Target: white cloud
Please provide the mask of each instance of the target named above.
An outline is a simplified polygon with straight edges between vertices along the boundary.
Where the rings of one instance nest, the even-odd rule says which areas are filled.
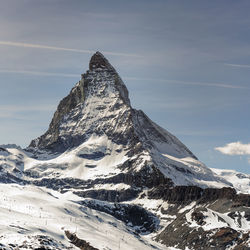
[[[244,144],[240,142],[231,142],[233,143],[229,143],[222,147],[217,147],[214,149],[224,154],[229,155],[250,155],[250,144]]]
[[[97,51],[91,50],[76,49],[60,47],[43,45],[39,44],[25,43],[16,42],[8,41],[0,41],[0,45],[10,46],[19,47],[31,48],[44,49],[55,50],[66,51],[82,53],[93,54]],[[103,51],[104,54],[116,56],[120,56],[135,57],[142,57],[136,54],[123,53],[113,52]]]

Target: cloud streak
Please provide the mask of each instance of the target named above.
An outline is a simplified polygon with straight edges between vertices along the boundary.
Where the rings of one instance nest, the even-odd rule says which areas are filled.
[[[177,84],[196,86],[213,87],[223,88],[234,89],[250,89],[250,88],[242,86],[233,85],[221,83],[217,83],[197,82],[182,81],[176,80],[160,79],[154,78],[150,78],[130,77],[121,77],[125,80],[140,81],[150,81],[166,83]],[[65,73],[49,72],[38,71],[22,70],[18,70],[0,69],[0,73],[20,74],[33,75],[41,76],[56,77],[67,77],[71,78],[80,77],[80,74],[69,74]]]
[[[223,83],[215,83],[201,82],[197,82],[183,81],[177,80],[161,79],[145,78],[129,77],[125,77],[123,78],[128,80],[143,81],[150,81],[163,82],[175,84],[190,85],[198,86],[211,87],[225,88],[234,89],[250,89],[250,88],[243,86],[234,85]]]
[[[21,70],[12,70],[4,69],[0,69],[0,73],[21,74],[31,75],[44,76],[66,77],[72,78],[79,77],[80,77],[80,74],[71,74],[61,73],[45,72],[37,71]]]
[[[239,142],[235,142],[229,143],[222,147],[216,147],[215,149],[223,154],[230,155],[250,155],[250,144],[244,144],[238,141]]]
[[[47,105],[41,104],[39,105],[0,105],[0,119],[3,118],[18,118],[20,115],[20,113],[27,112],[50,112],[56,109],[55,105]]]
[[[232,67],[243,68],[250,68],[250,65],[240,64],[231,64],[225,63],[224,65]]]
[[[0,45],[10,46],[19,47],[31,48],[40,49],[55,50],[60,51],[64,51],[89,54],[93,54],[97,51],[91,50],[76,49],[53,46],[50,46],[38,44],[26,43],[17,42],[7,41],[0,41]],[[107,55],[117,56],[136,57],[142,57],[142,56],[135,54],[124,53],[105,51],[103,51],[101,52]]]

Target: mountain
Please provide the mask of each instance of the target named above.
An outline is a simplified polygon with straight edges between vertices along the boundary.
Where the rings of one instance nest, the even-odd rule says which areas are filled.
[[[0,241],[5,248],[11,247],[13,237],[18,239],[13,247],[20,247],[28,240],[31,250],[36,246],[51,249],[65,249],[82,245],[95,249],[178,249],[248,249],[250,242],[250,197],[248,193],[250,185],[250,176],[234,172],[228,173],[207,167],[181,142],[173,135],[150,120],[144,112],[131,107],[128,91],[122,80],[114,68],[100,52],[96,52],[91,58],[87,72],[81,75],[81,79],[59,104],[47,131],[39,137],[31,141],[29,147],[23,150],[17,147],[6,146],[0,147],[0,182],[0,193],[4,201],[0,215],[3,219],[7,213],[7,221],[1,232]],[[37,220],[27,220],[28,215],[32,215]]]
[[[63,153],[57,160],[72,165],[72,157],[67,162],[69,150],[74,150],[74,155],[78,156],[74,161],[74,167],[68,174],[72,177],[76,177],[80,175],[82,180],[87,178],[85,169],[81,166],[91,166],[93,172],[99,175],[104,171],[109,174],[107,171],[122,173],[130,172],[136,170],[136,172],[148,170],[151,176],[151,171],[157,171],[163,178],[168,177],[176,184],[181,185],[191,185],[196,184],[203,187],[213,185],[231,185],[223,179],[218,178],[212,171],[199,161],[189,149],[174,136],[153,122],[141,111],[136,110],[131,107],[128,95],[128,90],[115,70],[101,53],[97,52],[92,57],[89,64],[89,70],[83,75],[81,79],[71,91],[70,94],[61,101],[46,133],[31,142],[30,146],[27,150],[34,153],[37,159],[41,159],[48,154],[52,154],[56,155]],[[111,166],[105,162],[113,161],[116,159],[115,163]],[[75,162],[81,157],[79,164]],[[103,166],[104,162],[106,167],[99,167],[99,165]],[[59,173],[64,175],[65,171]]]

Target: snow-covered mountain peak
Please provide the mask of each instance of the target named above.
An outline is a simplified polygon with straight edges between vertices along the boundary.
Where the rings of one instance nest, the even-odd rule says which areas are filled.
[[[92,57],[89,64],[89,70],[84,74],[79,82],[73,87],[68,96],[62,99],[58,106],[50,125],[46,133],[38,138],[32,141],[29,147],[31,150],[35,149],[57,152],[63,152],[69,148],[79,145],[84,142],[93,134],[101,135],[105,134],[111,137],[115,140],[119,140],[126,144],[128,140],[124,138],[122,130],[125,131],[124,126],[129,126],[129,113],[131,110],[130,102],[127,89],[123,82],[115,70],[104,56],[100,52],[96,52]]]
[[[101,177],[107,178],[122,173],[142,173],[145,181],[150,182],[147,178],[152,179],[154,174],[158,176],[156,182],[160,178],[169,178],[175,184],[180,185],[217,186],[231,185],[224,180],[220,178],[199,161],[189,149],[173,135],[156,124],[147,117],[143,111],[134,109],[131,107],[128,95],[128,91],[118,74],[108,61],[99,51],[91,57],[89,69],[71,91],[59,104],[48,130],[45,134],[32,141],[28,150],[34,153],[33,157],[44,160],[49,153],[47,160],[57,156],[56,160],[48,163],[57,166],[59,162],[69,165],[69,171],[60,171],[56,173],[60,176],[87,179],[91,175],[94,179],[102,173],[106,173]],[[48,161],[43,163],[39,163],[38,169],[47,167]],[[53,167],[50,172],[54,176],[57,169]],[[32,165],[27,168],[35,170],[36,166]],[[96,142],[92,144],[94,137]],[[188,163],[185,159],[191,159]]]
[[[120,77],[114,68],[104,56],[100,52],[96,52],[91,58],[89,64],[89,70],[84,74],[82,74],[82,78],[80,82],[82,83],[86,91],[89,95],[85,95],[86,98],[96,96],[100,96],[105,97],[110,96],[111,98],[115,96],[123,101],[126,105],[130,106],[130,101],[128,95],[128,91],[125,85]]]

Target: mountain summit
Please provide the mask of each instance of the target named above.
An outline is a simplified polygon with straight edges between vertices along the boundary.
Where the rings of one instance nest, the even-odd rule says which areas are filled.
[[[28,150],[34,153],[34,157],[41,159],[46,155],[57,155],[74,149],[81,148],[77,156],[81,155],[82,160],[80,164],[75,164],[75,169],[67,174],[74,177],[74,171],[83,178],[87,178],[84,174],[86,171],[84,166],[87,165],[95,166],[95,172],[98,173],[104,169],[118,173],[123,169],[123,174],[143,171],[147,171],[145,182],[150,182],[147,178],[153,179],[152,173],[156,171],[155,176],[161,176],[178,185],[197,185],[203,187],[218,185],[231,185],[226,181],[220,178],[198,160],[194,154],[181,142],[173,135],[150,120],[143,111],[134,109],[131,106],[126,86],[114,68],[104,56],[100,52],[96,52],[91,58],[89,64],[89,69],[86,73],[82,74],[81,80],[73,87],[69,94],[59,104],[48,129],[46,133],[31,142]],[[96,167],[96,160],[106,162],[108,158],[112,159],[119,158],[120,160],[113,164],[101,164],[103,167]],[[103,157],[95,159],[98,155]]]
[[[84,75],[83,73],[81,79],[70,92],[68,96],[63,99],[59,104],[57,109],[51,122],[48,130],[45,134],[31,142],[30,147],[57,152],[62,152],[79,144],[87,140],[90,135],[94,133],[101,134],[105,133],[110,135],[114,133],[117,140],[126,140],[122,134],[119,124],[122,119],[127,119],[128,112],[131,108],[128,96],[128,92],[126,87],[115,70],[104,56],[100,52],[96,52],[92,57],[89,64],[89,69]],[[115,124],[117,128],[113,128]]]
[[[89,68],[90,70],[101,69],[106,69],[110,70],[115,71],[115,70],[109,62],[103,55],[103,54],[98,51],[91,57],[89,64]]]
[[[156,147],[171,155],[178,157],[191,157],[196,159],[192,152],[175,137],[154,123],[141,111],[137,111],[131,107],[127,89],[117,72],[109,62],[100,52],[96,52],[90,59],[89,70],[83,75],[81,79],[66,97],[60,102],[49,127],[48,131],[43,135],[31,142],[30,147],[40,150],[46,150],[50,152],[63,152],[68,149],[79,145],[88,140],[91,135],[106,135],[112,141],[125,146],[134,145],[140,142],[145,149]]]

